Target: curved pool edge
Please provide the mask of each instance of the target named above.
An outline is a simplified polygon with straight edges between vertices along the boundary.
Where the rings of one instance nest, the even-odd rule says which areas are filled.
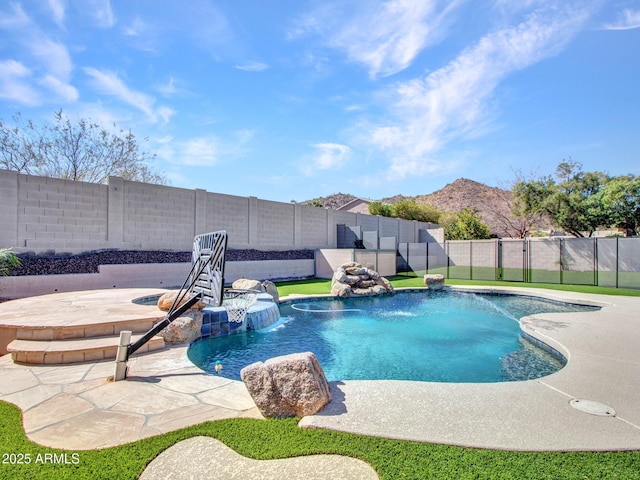
[[[333,401],[318,414],[300,420],[300,427],[324,428],[374,436],[484,448],[532,451],[598,451],[640,449],[640,411],[637,407],[637,386],[640,382],[640,361],[636,353],[640,338],[640,321],[636,312],[640,311],[640,297],[611,296],[515,287],[456,287],[449,288],[462,291],[509,293],[602,307],[596,312],[537,314],[521,319],[522,328],[536,338],[566,353],[567,365],[556,373],[535,380],[481,384],[416,382],[386,380],[333,382],[331,386]],[[569,402],[573,399],[591,400],[610,406],[617,412],[613,417],[594,416],[572,408]]]

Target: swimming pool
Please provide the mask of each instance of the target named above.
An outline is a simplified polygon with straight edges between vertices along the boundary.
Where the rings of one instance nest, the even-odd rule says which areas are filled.
[[[214,374],[216,361],[223,365],[222,376],[240,380],[240,371],[244,366],[276,356],[311,350],[318,358],[329,381],[390,379],[444,382],[494,382],[532,379],[551,374],[564,366],[566,362],[559,353],[551,354],[535,346],[522,337],[518,321],[522,316],[544,312],[589,311],[595,307],[561,304],[530,297],[452,292],[421,291],[417,292],[399,292],[391,296],[347,299],[306,299],[280,305],[281,319],[269,328],[221,337],[209,337],[198,340],[189,348],[188,355],[192,363]]]

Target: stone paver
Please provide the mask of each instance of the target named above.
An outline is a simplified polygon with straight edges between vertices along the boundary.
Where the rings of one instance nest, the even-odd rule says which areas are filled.
[[[129,364],[129,379],[114,383],[107,378],[113,374],[114,362],[63,366],[23,366],[14,364],[8,354],[0,358],[0,399],[13,403],[22,408],[25,430],[30,439],[46,446],[71,449],[91,449],[122,444],[210,420],[241,417],[261,418],[253,401],[242,383],[204,373],[187,360],[187,346],[180,346],[132,358]]]
[[[373,480],[378,479],[376,472],[366,463],[360,460],[336,455],[318,455],[277,460],[259,461],[243,457],[217,440],[206,437],[194,437],[171,447],[151,462],[139,479],[144,480],[189,480],[197,478],[228,480],[251,479],[271,480],[294,479],[317,480]],[[198,458],[197,462],[186,462],[185,459]]]

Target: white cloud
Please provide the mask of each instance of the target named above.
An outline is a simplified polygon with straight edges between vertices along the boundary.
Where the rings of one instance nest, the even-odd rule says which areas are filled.
[[[351,155],[351,148],[345,145],[333,143],[319,143],[311,145],[317,152],[309,158],[305,159],[304,163],[301,167],[301,172],[307,176],[311,176],[319,170],[340,169],[345,161],[349,159]]]
[[[605,25],[604,29],[611,30],[628,30],[633,29],[640,28],[640,10],[624,9],[615,23]]]
[[[94,80],[95,87],[102,93],[113,96],[125,103],[145,113],[150,120],[155,123],[160,116],[164,124],[168,122],[171,116],[175,113],[172,109],[162,106],[155,108],[155,98],[143,93],[129,88],[114,72],[108,71],[103,71],[90,67],[84,67],[83,71]]]
[[[32,106],[39,105],[41,101],[37,92],[25,83],[24,79],[31,76],[31,71],[21,63],[14,60],[0,61],[0,98],[27,106]]]
[[[260,72],[265,70],[269,68],[269,65],[266,64],[261,62],[250,62],[240,65],[236,65],[235,68],[240,70],[254,72]]]
[[[27,46],[30,51],[45,67],[49,74],[57,78],[62,81],[68,80],[73,70],[73,63],[70,55],[65,45],[47,38],[34,38],[28,41]]]
[[[66,0],[48,0],[49,7],[53,14],[54,20],[58,25],[62,26],[63,22],[64,22],[66,5]]]
[[[95,25],[101,28],[110,28],[114,26],[116,22],[116,18],[112,8],[110,0],[91,0],[87,2],[87,10],[93,18]]]
[[[417,79],[397,84],[392,94],[394,100],[390,107],[394,121],[370,128],[369,140],[391,156],[389,175],[399,179],[412,175],[421,175],[439,168],[434,157],[447,143],[483,133],[491,117],[492,112],[490,100],[499,84],[505,77],[560,52],[574,37],[583,26],[589,14],[588,10],[578,7],[574,9],[568,7],[563,10],[554,8],[537,10],[531,13],[525,22],[487,34],[443,68],[433,72],[423,79]]]
[[[342,10],[347,8],[344,4],[324,5],[317,11],[300,19],[298,24],[288,37],[293,38],[308,31],[321,34],[328,45],[345,52],[350,60],[364,65],[372,78],[392,75],[407,68],[423,49],[440,41],[444,36],[448,19],[451,13],[455,11],[462,1],[425,0],[417,2],[413,0],[389,0],[382,2],[355,2],[355,12]]]
[[[79,93],[77,89],[68,83],[62,81],[56,77],[51,75],[46,75],[39,83],[55,94],[60,99],[65,102],[75,102],[79,97]]]
[[[193,166],[213,166],[218,162],[219,156],[219,148],[217,139],[213,138],[198,138],[189,141],[183,144],[182,153],[183,164]]]
[[[158,92],[167,97],[174,95],[182,91],[176,86],[175,78],[171,75],[166,83],[157,85],[155,88]]]
[[[74,68],[72,60],[68,50],[65,45],[48,37],[41,30],[25,13],[19,5],[13,5],[13,15],[2,16],[1,27],[14,34],[14,40],[23,46],[26,54],[31,56],[27,61],[34,75],[28,80],[34,82],[30,85],[25,85],[22,91],[31,90],[35,91],[37,85],[43,86],[56,96],[51,100],[69,102],[77,100],[79,95],[77,89],[70,84],[71,78]],[[51,1],[50,6],[54,11],[54,16],[59,15],[64,16],[64,3]]]
[[[155,140],[160,145],[155,151],[159,158],[163,159],[170,163],[177,165],[188,166],[210,167],[217,164],[219,160],[219,140],[213,136],[196,138],[185,141],[176,141],[172,136],[168,136]]]
[[[250,130],[239,130],[232,133],[229,139],[224,140],[214,135],[209,135],[183,140],[177,140],[170,135],[154,140],[159,145],[155,153],[164,160],[175,165],[207,167],[211,167],[241,156],[246,152],[246,146],[253,138],[254,132]]]
[[[140,16],[136,16],[133,20],[130,25],[124,28],[124,34],[127,36],[131,36],[135,37],[143,35],[149,30],[149,26]]]
[[[7,30],[14,29],[23,29],[26,27],[31,27],[32,23],[30,19],[19,4],[12,4],[11,7],[13,10],[12,14],[8,14],[4,11],[0,16],[0,28],[7,29]]]

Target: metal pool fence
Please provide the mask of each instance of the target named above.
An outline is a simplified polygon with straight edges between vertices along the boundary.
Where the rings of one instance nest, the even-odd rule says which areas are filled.
[[[402,243],[398,245],[397,275],[420,276],[429,273],[440,273],[450,279],[499,280],[519,282],[588,285],[640,289],[640,238],[565,238],[510,240],[447,241],[443,243]]]

